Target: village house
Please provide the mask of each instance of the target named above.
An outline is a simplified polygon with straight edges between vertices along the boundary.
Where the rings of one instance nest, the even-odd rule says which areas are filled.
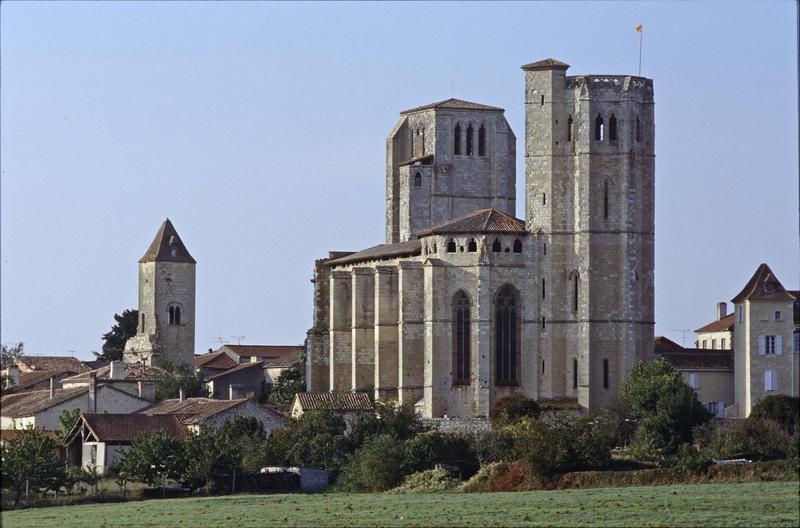
[[[74,375],[90,371],[91,367],[88,363],[70,356],[22,356],[17,359],[16,364],[10,365],[2,371],[2,375],[7,377],[7,384],[2,389],[4,393],[43,390],[49,389],[50,377],[56,381],[56,388],[61,387],[61,380]]]
[[[295,394],[290,410],[291,417],[297,419],[307,412],[316,411],[331,411],[342,416],[349,432],[360,415],[367,412],[374,413],[374,405],[367,394],[358,392],[346,393],[331,392],[317,393],[303,392]]]
[[[63,388],[70,388],[87,386],[92,378],[99,384],[112,386],[117,389],[147,400],[154,401],[157,382],[168,374],[164,369],[139,363],[125,363],[121,361],[113,361],[101,368],[66,378],[62,380]]]
[[[88,470],[93,470],[102,475],[107,474],[108,470],[120,459],[129,448],[132,441],[140,434],[152,433],[163,431],[173,438],[184,439],[190,434],[181,415],[105,414],[82,413],[72,430],[67,434],[65,442],[67,463],[71,466],[78,466]]]
[[[285,417],[277,411],[260,404],[250,399],[223,400],[207,398],[178,398],[174,399],[163,400],[139,411],[139,414],[148,415],[180,415],[184,417],[184,422],[191,430],[196,432],[201,425],[206,425],[219,429],[225,422],[238,417],[254,417],[261,423],[267,436],[271,436],[272,432],[285,426]]]

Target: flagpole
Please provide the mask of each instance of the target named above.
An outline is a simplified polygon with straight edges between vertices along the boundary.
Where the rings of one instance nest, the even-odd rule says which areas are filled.
[[[641,78],[641,71],[642,51],[643,30],[643,28],[641,28],[640,32],[639,30],[640,36],[639,59],[638,74]]]

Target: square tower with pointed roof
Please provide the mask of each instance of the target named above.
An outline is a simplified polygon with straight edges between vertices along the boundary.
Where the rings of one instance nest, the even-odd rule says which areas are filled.
[[[194,356],[195,322],[195,274],[196,262],[187,249],[170,220],[165,219],[149,248],[139,262],[139,316],[137,335],[127,341],[123,357],[125,362],[142,362],[148,365],[162,365],[167,361],[175,365],[192,365]]]

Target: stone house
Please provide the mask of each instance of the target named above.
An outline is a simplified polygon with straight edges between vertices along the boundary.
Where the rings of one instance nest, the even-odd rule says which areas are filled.
[[[56,388],[61,387],[61,380],[74,375],[90,371],[91,367],[85,362],[70,356],[23,356],[18,359],[16,364],[3,369],[2,375],[7,376],[9,384],[7,387],[2,387],[3,393],[49,389],[51,377],[56,381]]]
[[[98,384],[112,386],[118,389],[150,401],[155,401],[156,382],[168,374],[164,369],[139,363],[125,363],[121,361],[113,361],[101,368],[66,378],[61,381],[64,388],[70,388],[88,386],[93,377]]]
[[[185,439],[189,433],[187,427],[183,422],[183,417],[176,415],[110,414],[82,414],[66,438],[66,461],[71,466],[78,466],[88,470],[94,470],[103,475],[127,452],[131,443],[139,434],[163,431],[174,438]]]
[[[717,305],[717,316],[715,320],[695,330],[697,337],[695,347],[703,349],[714,349],[733,350],[733,330],[736,316],[732,313],[727,315],[727,302],[719,302]]]
[[[217,374],[208,377],[207,387],[212,398],[234,400],[244,398],[261,400],[266,390],[264,362],[253,362],[243,363]]]
[[[52,431],[56,431],[61,429],[59,418],[63,410],[79,409],[83,412],[100,413],[132,413],[151,405],[151,402],[109,385],[98,385],[92,380],[89,384],[75,387],[58,389],[54,386],[48,390],[34,391],[4,395],[0,401],[0,429],[15,429],[34,428]]]
[[[261,423],[268,437],[274,430],[285,427],[285,417],[277,411],[260,404],[250,399],[224,400],[205,398],[193,398],[181,399],[173,399],[163,400],[137,412],[146,415],[166,415],[171,414],[184,416],[183,421],[191,430],[196,431],[202,423],[219,429],[225,422],[237,417],[254,417]]]
[[[290,410],[291,417],[298,420],[305,412],[316,411],[331,411],[342,416],[349,431],[362,413],[374,413],[374,406],[367,393],[353,392],[335,392],[315,393],[303,392],[295,394]]]
[[[221,373],[238,365],[237,361],[228,356],[224,351],[213,351],[209,349],[208,353],[201,355],[196,355],[194,359],[194,369],[202,371],[207,378]]]
[[[525,220],[516,218],[516,138],[500,107],[453,99],[405,110],[386,141],[386,243],[356,252],[335,251],[314,263],[314,323],[307,335],[306,381],[309,392],[368,392],[379,398],[416,406],[423,417],[487,417],[495,400],[517,392],[533,399],[576,398],[583,410],[599,410],[612,398],[634,361],[653,357],[654,293],[654,104],[652,79],[621,75],[566,75],[568,64],[548,59],[523,66],[525,122]]]

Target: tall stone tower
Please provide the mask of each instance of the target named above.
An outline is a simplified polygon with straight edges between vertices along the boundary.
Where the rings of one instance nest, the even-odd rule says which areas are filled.
[[[522,66],[525,77],[526,216],[529,230],[537,236],[541,289],[540,326],[541,393],[577,397],[581,405],[593,411],[601,408],[612,397],[634,361],[646,358],[652,352],[654,316],[654,105],[652,80],[634,76],[602,75],[566,76],[567,64],[549,59]]]
[[[142,362],[149,365],[160,365],[166,360],[176,365],[192,365],[194,356],[195,318],[195,274],[196,262],[189,253],[169,219],[165,219],[146,253],[139,261],[139,322],[136,335],[127,341],[124,352],[124,362]]]

